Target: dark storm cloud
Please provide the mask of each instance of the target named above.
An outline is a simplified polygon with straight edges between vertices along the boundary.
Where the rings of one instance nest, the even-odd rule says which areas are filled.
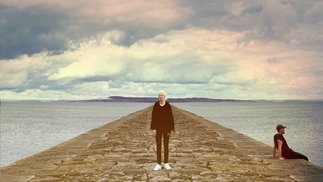
[[[273,40],[289,44],[296,38],[293,34],[304,22],[307,27],[315,28],[320,21],[323,14],[323,12],[318,10],[315,6],[323,6],[319,4],[320,2],[311,0],[306,2],[302,1],[247,1],[249,0],[243,1],[202,1],[204,2],[189,0],[191,1],[180,1],[179,6],[186,7],[190,9],[193,12],[188,19],[186,25],[192,25],[203,28],[210,29],[218,29],[229,30],[235,32],[245,31],[247,32],[244,37],[238,40],[238,43],[242,43],[247,44],[252,41],[256,41],[265,43]],[[314,44],[310,47],[316,47],[322,44],[321,36],[317,34],[316,38],[319,40],[311,40],[309,44],[307,40],[299,40],[300,43],[309,45]],[[243,3],[242,9],[238,16],[236,16],[230,11],[234,3]]]
[[[0,5],[0,60],[17,58],[22,55],[26,55],[31,56],[38,53],[45,52],[51,54],[62,54],[64,51],[71,50],[78,47],[80,42],[95,38],[99,40],[101,33],[112,30],[117,30],[121,32],[120,36],[111,38],[111,42],[116,45],[129,47],[139,40],[151,38],[165,31],[178,27],[178,24],[172,24],[163,28],[156,28],[152,25],[146,24],[137,24],[137,22],[125,23],[119,22],[111,17],[105,17],[108,18],[112,18],[112,21],[108,23],[104,23],[104,17],[98,20],[94,17],[90,17],[84,21],[81,17],[71,15],[71,10],[62,8],[60,9],[54,7],[50,9],[43,6],[35,6],[24,8],[17,8],[12,6]]]
[[[25,54],[29,56],[42,52],[49,52],[52,54],[59,54],[68,48],[67,41],[64,37],[62,37],[58,34],[63,28],[59,22],[66,17],[64,15],[55,13],[46,8],[38,7],[33,7],[24,9],[14,8],[16,7],[1,5],[0,3],[0,18],[1,16],[0,25],[0,59],[9,59],[16,58],[20,56]]]
[[[180,30],[185,29],[191,24],[198,27],[219,28],[225,28],[226,24],[231,24],[236,28],[242,26],[239,22],[235,26],[235,17],[230,17],[224,24],[220,22],[223,17],[232,16],[228,12],[224,10],[224,4],[216,3],[212,1],[208,1],[203,3],[199,3],[195,6],[187,2],[178,4],[180,8],[190,8],[194,12],[189,18],[170,23],[165,23],[160,27],[156,27],[146,22],[136,22],[135,18],[133,22],[119,22],[117,17],[103,17],[99,20],[90,17],[84,20],[80,17],[71,15],[71,10],[54,8],[50,9],[43,6],[34,6],[26,8],[17,8],[10,6],[0,5],[0,14],[1,20],[0,35],[2,39],[0,42],[0,59],[9,59],[16,58],[22,55],[26,55],[30,56],[42,52],[47,52],[51,54],[60,54],[69,49],[73,46],[77,46],[79,42],[85,41],[90,38],[97,37],[102,33],[111,30],[117,30],[121,32],[120,36],[116,37],[111,37],[111,42],[116,45],[129,47],[139,40],[152,38],[159,34],[164,33],[170,30]],[[104,18],[111,19],[110,23],[104,23]],[[73,26],[76,30],[69,28]],[[69,45],[72,41],[73,45]]]
[[[30,56],[38,53],[45,52],[51,54],[62,54],[64,51],[76,49],[82,41],[86,41],[95,38],[100,40],[100,35],[107,31],[116,30],[120,32],[120,36],[111,37],[111,43],[116,45],[128,47],[132,45],[140,40],[149,39],[172,30],[182,30],[192,27],[198,27],[211,30],[216,29],[237,32],[246,31],[245,36],[237,41],[246,44],[254,40],[266,43],[271,40],[280,41],[288,44],[296,38],[291,34],[300,26],[298,24],[306,22],[311,26],[320,22],[320,18],[322,14],[318,9],[312,8],[320,2],[310,0],[305,3],[302,1],[282,1],[277,4],[270,4],[271,1],[236,1],[232,0],[222,1],[217,1],[209,0],[203,1],[187,0],[175,1],[177,7],[168,7],[173,10],[182,10],[186,9],[188,13],[175,21],[166,21],[158,23],[161,19],[156,19],[157,24],[150,21],[142,21],[147,15],[136,16],[137,14],[108,15],[96,16],[91,17],[83,14],[77,6],[71,8],[38,6],[34,6],[22,8],[17,8],[13,6],[0,5],[0,59],[9,59],[16,58],[22,55],[26,55]],[[318,37],[316,41],[314,37],[308,43],[306,38],[299,41],[301,43],[314,44],[315,47],[322,44],[323,40]],[[231,12],[232,6],[238,3],[244,4],[238,16]],[[132,21],[123,21],[128,15]],[[117,3],[108,8],[112,9],[119,4]],[[273,5],[279,5],[280,9],[276,7],[269,7]],[[94,7],[89,6],[90,11]],[[287,14],[286,10],[291,10]]]
[[[239,2],[251,2],[249,1],[236,1],[232,0],[224,1],[216,1],[210,0],[201,2],[199,1],[190,0],[188,1],[184,0],[179,2],[179,6],[190,8],[192,12],[191,17],[187,18],[188,22],[187,23],[188,25],[192,25],[203,28],[210,29],[217,29],[228,30],[236,32],[248,30],[256,26],[261,26],[259,23],[260,14],[263,8],[261,4],[257,1],[252,1],[249,5],[245,5],[239,15],[239,16],[234,15],[230,10],[231,10],[234,3]],[[248,15],[248,17],[245,16]]]
[[[226,21],[222,21],[224,17],[225,18],[229,18],[230,19],[234,17],[226,10],[225,5],[223,2],[210,0],[204,1],[201,3],[200,1],[188,0],[189,1],[184,0],[182,1],[178,1],[178,6],[190,9],[192,11],[191,15],[186,21],[185,26],[190,25],[211,29],[221,29],[225,27],[226,23]]]
[[[262,4],[256,1],[253,4],[245,5],[239,15],[240,16],[236,16],[230,12],[231,7],[235,1],[203,1],[203,3],[196,1],[181,1],[180,6],[186,6],[194,12],[190,18],[188,18],[190,22],[189,23],[199,27],[210,29],[220,29],[234,31],[234,32],[247,31],[249,32],[240,42],[248,43],[253,40],[278,40],[284,36],[285,32],[278,32],[272,28],[277,25],[275,23],[271,23],[271,19],[277,18],[276,16],[272,17],[264,17],[270,19],[266,20],[261,20],[261,13],[263,10]],[[243,2],[251,2],[249,1],[240,1]]]

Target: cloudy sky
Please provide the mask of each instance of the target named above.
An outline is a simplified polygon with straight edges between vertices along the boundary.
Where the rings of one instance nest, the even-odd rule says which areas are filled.
[[[223,1],[207,0],[200,1],[192,0],[161,1],[143,0],[120,0],[116,1],[96,0],[31,0],[27,1],[15,0],[0,0],[0,98],[5,99],[81,99],[102,98],[114,95],[129,96],[156,96],[159,90],[165,90],[169,97],[200,97],[242,99],[323,99],[323,9],[323,0],[227,0]]]

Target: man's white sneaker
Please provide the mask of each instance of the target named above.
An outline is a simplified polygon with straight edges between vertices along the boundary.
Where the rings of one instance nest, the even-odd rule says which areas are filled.
[[[160,170],[161,170],[161,165],[157,164],[153,170],[155,171]]]
[[[167,170],[171,169],[170,165],[167,163],[165,163],[164,166],[165,169]]]

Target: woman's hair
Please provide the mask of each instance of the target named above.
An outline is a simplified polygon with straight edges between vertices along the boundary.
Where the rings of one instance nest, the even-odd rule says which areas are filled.
[[[162,90],[158,92],[158,96],[160,93],[164,95],[164,101],[168,100],[167,99],[167,94]]]

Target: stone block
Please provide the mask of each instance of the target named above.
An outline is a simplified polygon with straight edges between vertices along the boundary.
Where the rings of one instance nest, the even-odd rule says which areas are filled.
[[[173,179],[180,178],[181,174],[180,176],[180,173],[172,171],[171,172],[170,171],[168,175],[169,177],[169,178]]]

